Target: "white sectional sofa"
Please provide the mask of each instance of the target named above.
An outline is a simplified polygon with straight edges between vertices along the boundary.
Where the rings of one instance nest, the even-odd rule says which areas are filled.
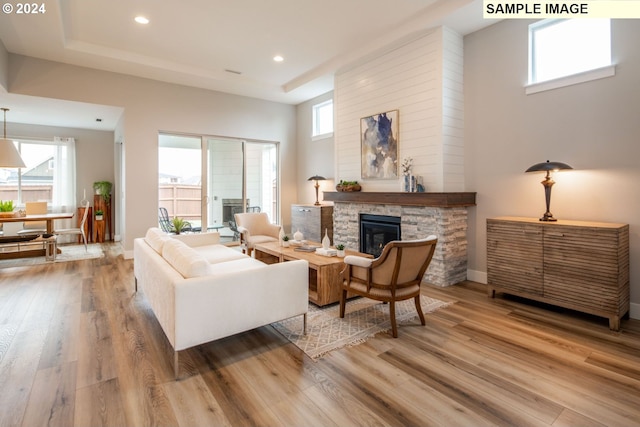
[[[219,233],[211,233],[180,235],[167,235],[157,228],[150,228],[145,237],[134,239],[134,270],[136,289],[141,288],[174,351],[174,372],[178,379],[178,351],[299,315],[303,315],[305,329],[308,306],[308,262],[302,260],[268,265],[219,243]]]

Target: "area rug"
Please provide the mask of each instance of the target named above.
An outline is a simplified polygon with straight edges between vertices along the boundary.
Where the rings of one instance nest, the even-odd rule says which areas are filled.
[[[347,346],[357,345],[379,333],[391,330],[388,304],[384,304],[367,298],[358,298],[347,301],[345,319],[339,318],[339,303],[322,309],[310,303],[307,318],[307,334],[303,336],[303,318],[299,316],[272,324],[275,329],[314,360],[319,358],[334,350]],[[414,299],[410,299],[396,303],[396,317],[398,324],[414,321],[419,325],[419,319],[415,307]],[[425,314],[433,312],[450,304],[442,301],[421,295],[421,306]]]
[[[100,243],[96,243],[94,244],[88,244],[86,252],[83,244],[57,245],[61,252],[62,253],[57,254],[55,261],[56,263],[100,258],[105,257]],[[14,259],[0,260],[0,268],[14,267],[18,267],[53,263],[54,261],[49,261],[43,256],[38,257],[18,258]]]

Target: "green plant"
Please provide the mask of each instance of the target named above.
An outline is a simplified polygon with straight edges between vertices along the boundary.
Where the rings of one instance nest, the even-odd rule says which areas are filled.
[[[358,182],[356,181],[346,181],[340,180],[339,185],[347,186],[354,185],[358,185]]]
[[[343,244],[339,244],[335,245],[335,248],[338,250],[343,250],[345,249],[345,245]]]
[[[179,217],[174,217],[171,221],[171,223],[176,234],[180,234],[186,227],[189,223],[183,219]]]
[[[289,236],[285,235],[282,237],[283,242],[284,240],[285,242],[290,240]]]
[[[98,216],[103,216],[104,212],[101,210],[96,210],[95,215]]]
[[[8,200],[6,201],[0,201],[0,212],[11,212],[15,209],[14,208],[13,200]]]
[[[112,183],[108,181],[97,181],[93,183],[93,187],[97,194],[101,196],[106,203],[109,203],[111,197]]]

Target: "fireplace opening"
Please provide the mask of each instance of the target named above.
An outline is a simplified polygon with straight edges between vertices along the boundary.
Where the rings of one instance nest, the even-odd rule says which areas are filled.
[[[394,240],[401,240],[401,217],[365,214],[360,214],[360,252],[366,253],[378,257],[382,252],[382,250],[387,243]]]

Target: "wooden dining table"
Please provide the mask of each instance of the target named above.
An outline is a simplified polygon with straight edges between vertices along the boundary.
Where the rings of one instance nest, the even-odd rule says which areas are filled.
[[[48,234],[53,234],[54,228],[53,224],[55,220],[62,219],[69,219],[74,216],[74,212],[64,212],[60,213],[34,214],[31,215],[21,216],[4,217],[0,216],[0,223],[23,222],[27,222],[46,221],[46,229]]]
[[[46,221],[46,232],[49,234],[53,234],[55,229],[54,226],[54,220],[69,219],[74,216],[74,212],[63,212],[59,213],[35,214],[23,216],[14,216],[8,217],[4,216],[0,216],[0,223],[26,222]],[[9,259],[21,257],[45,256],[45,249],[20,250],[7,252],[0,251],[0,259]],[[12,238],[17,236],[7,236],[7,244],[11,245],[13,243]],[[2,238],[0,238],[0,245],[2,245]],[[29,243],[26,240],[22,243]],[[58,248],[56,252],[60,251]]]

